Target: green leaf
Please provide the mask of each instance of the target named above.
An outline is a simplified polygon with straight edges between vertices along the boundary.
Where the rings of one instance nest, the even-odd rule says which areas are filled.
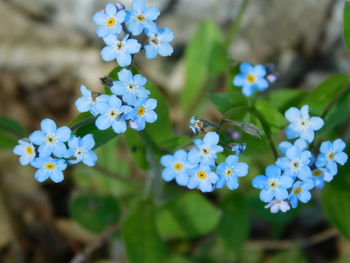
[[[100,196],[95,194],[89,193],[85,193],[77,196],[72,200],[69,207],[70,213],[74,220],[82,226],[88,230],[95,233],[100,233],[111,224],[116,223],[119,218],[120,213],[118,204],[115,198],[111,196]]]
[[[298,104],[303,99],[304,99],[307,94],[307,91],[302,89],[281,89],[277,90],[273,90],[268,93],[266,97],[268,97],[266,99],[270,104],[278,109],[283,112],[284,112],[291,107],[292,107]]]
[[[334,184],[332,183],[328,184],[323,191],[321,201],[322,201],[322,205],[328,217],[332,224],[336,226],[340,233],[346,238],[350,241],[350,192],[348,188],[341,185]],[[343,176],[339,174],[338,176]]]
[[[95,117],[89,112],[83,112],[85,113],[81,113],[74,118],[69,125],[69,127],[71,127],[78,124],[79,123],[81,123],[83,121],[89,120]]]
[[[122,226],[121,231],[128,257],[130,263],[161,263],[166,262],[167,257],[165,244],[163,242],[160,238],[155,225],[155,208],[149,203],[144,202],[139,204],[132,210]]]
[[[4,116],[0,116],[0,130],[1,130],[12,135],[20,138],[25,136],[25,130],[21,124],[14,120]]]
[[[261,99],[258,99],[254,104],[255,113],[257,114],[259,120],[263,122],[264,122],[264,124],[268,126],[270,132],[273,133],[283,128],[287,125],[287,122],[283,115],[273,106],[266,101]]]
[[[160,211],[157,217],[157,226],[162,237],[167,238],[183,238],[201,236],[215,229],[220,219],[220,212],[202,195],[196,192],[189,192],[171,202]]]
[[[143,141],[138,132],[132,129],[128,129],[125,134],[126,141],[136,165],[140,168],[144,170],[148,170],[149,168],[149,164],[147,158],[147,150],[146,146]]]
[[[179,136],[177,137],[173,137],[162,142],[161,144],[164,149],[175,151],[179,149],[185,148],[192,144],[194,139],[186,136]]]
[[[228,92],[224,93],[215,93],[210,95],[211,102],[212,102],[219,111],[223,114],[227,113],[229,111],[234,109],[238,107],[247,107],[248,105],[248,101],[244,95],[241,94],[243,93],[237,92]]]
[[[229,65],[228,55],[226,49],[225,45],[223,41],[222,42],[218,41],[213,45],[213,49],[209,61],[209,73],[217,75],[224,72],[228,69]]]
[[[224,212],[219,224],[218,229],[218,234],[223,240],[227,248],[231,249],[237,255],[241,250],[245,242],[248,238],[250,226],[250,220],[248,212],[248,207],[246,199],[242,195],[238,194],[230,194],[221,202],[221,207]]]
[[[214,65],[210,62],[213,53],[218,44],[223,41],[222,34],[216,24],[211,21],[202,22],[190,41],[185,52],[185,84],[182,96],[181,105],[185,113],[189,112],[195,104],[200,96],[205,90],[206,83],[211,67],[213,70]],[[221,71],[222,65],[215,69],[215,71]]]
[[[17,143],[17,140],[12,136],[5,132],[1,130],[0,131],[0,149],[3,150],[7,150],[11,149],[15,147]]]
[[[318,116],[321,116],[329,106],[333,104],[349,87],[349,77],[345,75],[333,75],[323,82],[304,99],[300,105],[300,106],[305,105],[310,105],[310,112]]]
[[[346,46],[349,53],[350,53],[350,2],[346,1],[345,1],[344,5],[343,16],[343,33]]]

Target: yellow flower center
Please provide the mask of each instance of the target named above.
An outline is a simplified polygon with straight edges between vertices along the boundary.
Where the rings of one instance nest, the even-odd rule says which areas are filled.
[[[33,147],[29,145],[25,148],[25,150],[28,155],[32,155],[34,152]]]
[[[318,170],[317,170],[313,172],[313,176],[317,177],[321,175],[322,175],[322,171]]]
[[[146,21],[146,19],[144,15],[142,14],[137,14],[135,17],[137,22],[142,23]]]
[[[278,181],[274,179],[271,179],[268,184],[269,188],[270,188],[274,189],[278,187]]]
[[[246,77],[246,80],[250,83],[254,83],[256,80],[256,76],[252,74],[248,74]]]
[[[55,168],[55,164],[51,162],[47,162],[46,164],[45,162],[45,169],[48,170],[54,170]]]
[[[297,187],[294,191],[294,195],[297,195],[301,193],[302,189],[302,187],[298,186],[300,187]]]
[[[203,179],[207,178],[207,173],[204,171],[198,171],[197,173],[197,177],[202,180],[205,180]]]
[[[179,171],[183,170],[183,164],[180,162],[176,162],[173,166],[174,170]]]
[[[139,107],[137,111],[137,115],[140,116],[144,115],[146,110],[145,107],[141,106],[142,107]]]
[[[106,24],[108,27],[111,27],[115,25],[116,21],[117,20],[113,17],[111,17],[107,19]]]
[[[233,168],[229,168],[227,169],[226,169],[224,174],[227,176],[231,176],[233,173]]]

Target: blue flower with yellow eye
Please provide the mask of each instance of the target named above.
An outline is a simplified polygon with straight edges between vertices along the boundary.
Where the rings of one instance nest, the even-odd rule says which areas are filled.
[[[317,167],[326,167],[332,175],[333,174],[337,174],[338,171],[337,164],[344,165],[347,161],[348,157],[344,150],[346,146],[346,145],[343,140],[339,139],[338,139],[333,142],[333,143],[329,141],[323,142],[321,145],[320,149],[320,153],[317,158],[316,163],[315,163]]]
[[[137,40],[133,39],[129,39],[129,35],[126,35],[123,39],[119,40],[117,36],[113,35],[109,35],[103,39],[107,46],[103,48],[101,52],[101,56],[104,61],[109,61],[116,60],[119,66],[124,67],[129,66],[132,61],[132,54],[135,54],[139,52],[141,47]]]
[[[194,169],[191,173],[192,174],[189,180],[189,182],[187,186],[189,189],[193,189],[197,188],[203,192],[211,192],[215,189],[215,185],[217,182],[218,178],[217,174],[213,172],[209,166],[205,165],[200,165],[200,166]]]
[[[269,165],[265,171],[266,175],[259,175],[253,179],[252,183],[254,187],[262,190],[260,193],[260,199],[264,202],[269,202],[274,198],[278,201],[283,201],[288,197],[288,193],[287,189],[292,186],[294,180],[289,176],[281,175],[281,170],[278,166],[274,165]]]
[[[39,182],[43,182],[49,178],[53,181],[53,182],[58,183],[64,180],[64,176],[62,171],[67,168],[67,163],[62,159],[55,159],[51,157],[41,157],[34,159],[32,162],[32,166],[33,166],[38,169],[35,174],[35,179]]]
[[[128,118],[130,127],[136,130],[143,130],[145,127],[146,123],[154,123],[157,119],[158,118],[157,114],[154,110],[157,106],[157,100],[152,98],[148,99],[140,99],[136,101],[133,111],[132,111],[128,114]]]
[[[311,199],[311,195],[310,191],[314,186],[312,181],[306,181],[300,182],[302,181],[299,181],[295,182],[292,188],[292,190],[289,197],[290,202],[292,206],[292,208],[296,208],[299,200],[304,203],[306,203]]]
[[[235,76],[233,80],[233,84],[236,86],[242,87],[242,92],[245,96],[249,97],[252,96],[255,90],[263,91],[267,89],[269,85],[267,80],[265,78],[266,73],[266,69],[265,66],[261,65],[254,66],[247,62],[243,62],[245,63],[241,63],[240,68],[241,73]]]
[[[156,30],[156,25],[154,21],[155,20],[157,19],[160,13],[159,9],[155,7],[149,7],[147,8],[144,0],[134,0],[132,3],[132,8],[129,12],[128,23],[128,29],[133,35],[137,35],[141,34],[144,29],[151,30],[153,31]]]
[[[27,165],[31,163],[31,162],[36,156],[35,148],[32,143],[29,142],[25,140],[18,140],[18,145],[15,146],[13,150],[13,153],[19,156],[20,156],[19,161],[22,166]]]
[[[152,59],[156,57],[158,53],[161,56],[170,56],[173,52],[173,47],[168,43],[170,42],[174,39],[174,35],[172,31],[168,28],[163,28],[158,30],[158,29],[154,31],[148,30],[147,29],[146,34],[148,37],[148,41],[146,47],[145,45],[146,56],[148,59]]]
[[[99,37],[105,37],[111,34],[113,35],[117,35],[121,33],[122,29],[122,28],[121,24],[125,21],[126,17],[126,13],[125,10],[122,10],[118,11],[116,6],[114,4],[108,3],[106,6],[104,11],[97,12],[93,17],[93,20],[98,26],[96,33]]]
[[[216,172],[219,176],[219,178],[216,184],[216,187],[222,189],[226,183],[228,189],[233,190],[237,189],[239,185],[238,181],[238,177],[242,177],[247,175],[248,171],[248,167],[249,168],[247,164],[242,162],[238,162],[239,158],[235,155],[231,155],[226,158],[226,161],[219,164],[216,170]]]
[[[67,151],[67,157],[65,158],[69,158],[69,163],[71,164],[75,164],[81,162],[85,164],[90,167],[95,165],[97,160],[97,154],[91,150],[95,147],[95,142],[92,134],[87,134],[82,138],[75,136],[71,136],[70,140],[68,142],[69,149]]]
[[[68,127],[64,126],[64,127],[57,128],[56,124],[53,120],[49,119],[45,119],[41,121],[40,127],[41,125],[41,130],[35,131],[31,134],[29,138],[30,142],[34,144],[39,146],[38,151],[40,157],[47,157],[53,154],[57,157],[63,157],[65,154],[67,149],[64,143],[68,141],[71,135],[71,131]]]
[[[187,185],[189,181],[190,171],[195,168],[195,165],[189,163],[188,160],[188,153],[182,149],[175,152],[174,155],[166,155],[161,158],[161,163],[165,168],[162,172],[162,178],[167,182],[173,181],[174,177],[178,185],[185,186]]]
[[[117,95],[122,96],[123,101],[130,105],[134,105],[138,99],[142,98],[144,99],[149,97],[150,91],[144,88],[147,81],[147,79],[140,74],[132,75],[131,71],[126,69],[122,69],[118,74],[119,81],[114,81],[110,91]]]

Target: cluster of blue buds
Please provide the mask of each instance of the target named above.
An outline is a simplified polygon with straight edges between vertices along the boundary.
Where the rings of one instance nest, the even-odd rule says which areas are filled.
[[[65,126],[58,128],[55,122],[50,119],[45,119],[41,121],[41,130],[34,131],[28,138],[19,140],[13,151],[16,155],[20,156],[19,161],[22,165],[29,165],[29,164],[38,169],[35,174],[35,179],[40,182],[43,182],[49,178],[56,183],[63,181],[64,176],[62,171],[66,169],[68,165],[72,165],[81,162],[88,166],[94,166],[97,160],[97,155],[92,150],[95,145],[94,137],[90,134],[86,135],[82,138],[72,135],[70,128]]]
[[[314,188],[323,188],[325,182],[331,181],[338,171],[337,164],[344,165],[348,159],[347,154],[343,152],[346,145],[341,139],[337,139],[333,143],[329,141],[321,143],[320,152],[316,157],[309,149],[315,138],[315,132],[321,129],[324,124],[323,120],[319,117],[309,117],[309,105],[304,105],[300,110],[294,107],[287,110],[285,116],[289,123],[286,129],[286,135],[288,139],[297,139],[293,143],[286,141],[279,143],[279,150],[283,156],[277,159],[274,165],[271,165],[266,168],[265,175],[260,175],[254,178],[252,183],[255,188],[261,189],[260,196],[261,201],[269,203],[265,208],[269,208],[273,214],[279,211],[286,212],[291,208],[296,208],[299,201],[306,203],[311,199],[311,195],[310,190]]]
[[[229,155],[224,162],[216,165],[217,154],[223,152],[223,147],[219,145],[219,135],[215,132],[207,132],[203,139],[198,139],[194,140],[194,147],[188,152],[182,149],[175,152],[174,155],[166,155],[161,158],[161,163],[165,168],[162,173],[162,177],[165,181],[169,182],[174,179],[181,186],[185,186],[191,189],[198,189],[204,192],[211,192],[217,188],[222,189],[225,185],[231,190],[237,189],[239,185],[238,181],[238,177],[246,176],[248,172],[248,165],[239,161],[238,155]]]
[[[141,48],[145,50],[147,59],[154,59],[158,54],[161,56],[170,56],[173,52],[173,47],[168,43],[173,40],[174,36],[172,31],[168,28],[164,28],[158,29],[156,21],[161,12],[155,7],[147,7],[144,0],[133,0],[131,9],[127,9],[120,3],[114,4],[108,3],[103,11],[98,12],[93,16],[93,20],[98,26],[96,32],[98,36],[102,38],[106,45],[101,52],[102,59],[105,61],[111,61],[116,60],[120,67],[128,66],[132,63],[133,55],[140,52]],[[147,41],[140,41],[145,38]]]
[[[269,86],[269,83],[275,83],[277,76],[272,72],[271,65],[267,68],[263,65],[258,65],[254,66],[248,62],[244,62],[240,64],[240,74],[236,75],[233,80],[233,85],[240,87],[242,87],[242,92],[246,97],[250,97],[254,94],[255,90],[262,91],[266,90]]]

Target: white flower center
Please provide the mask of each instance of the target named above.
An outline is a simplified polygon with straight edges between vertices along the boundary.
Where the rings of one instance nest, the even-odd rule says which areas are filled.
[[[54,145],[56,143],[56,139],[54,135],[52,135],[48,134],[47,136],[46,134],[46,144],[50,145]]]
[[[269,179],[268,183],[268,187],[272,189],[274,189],[278,187],[279,183],[276,179]]]
[[[306,130],[309,126],[309,120],[304,118],[301,118],[299,121],[298,126],[300,130]]]
[[[126,85],[126,89],[128,92],[135,93],[136,89],[136,84],[133,82],[131,82]]]
[[[120,115],[120,114],[116,109],[112,109],[110,110],[109,110],[108,114],[107,114],[109,118],[110,118],[114,120],[119,119]]]
[[[290,163],[290,168],[293,172],[294,171],[300,170],[299,169],[301,165],[299,160],[292,160]]]
[[[204,146],[200,148],[200,154],[204,157],[206,157],[210,155],[210,149],[208,147]]]
[[[227,168],[224,173],[226,177],[227,176],[231,176],[233,173],[233,168]]]
[[[330,161],[334,160],[336,154],[332,151],[329,151],[326,156],[327,156],[327,160]]]
[[[155,36],[149,38],[149,42],[152,46],[156,46],[155,47],[159,45],[160,41],[158,37],[158,34],[153,35]]]
[[[117,41],[115,44],[115,46],[116,50],[121,52],[125,51],[125,47],[126,49],[125,44],[123,41]]]
[[[146,18],[144,14],[140,13],[135,15],[135,20],[139,23],[144,23],[146,20]]]
[[[85,148],[79,147],[81,148],[77,148],[74,155],[76,158],[77,159],[81,159],[83,156],[85,152]]]

